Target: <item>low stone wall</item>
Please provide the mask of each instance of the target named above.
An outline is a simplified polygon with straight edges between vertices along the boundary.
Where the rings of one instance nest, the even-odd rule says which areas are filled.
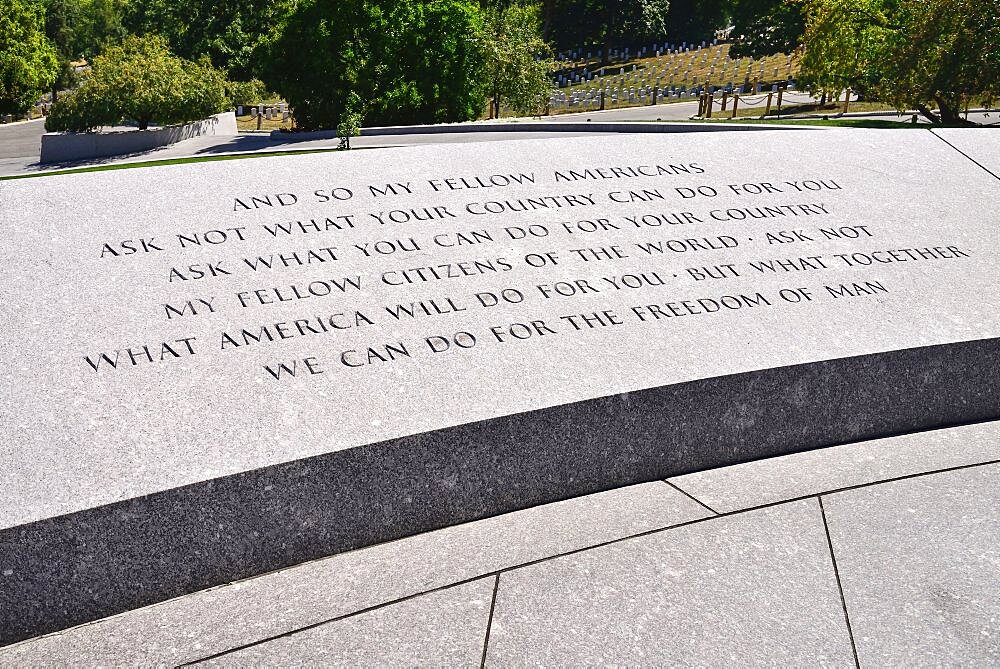
[[[226,136],[238,134],[234,112],[224,112],[202,120],[182,125],[169,126],[151,130],[138,130],[80,133],[47,133],[42,136],[40,163],[61,163],[138,153],[199,136]]]

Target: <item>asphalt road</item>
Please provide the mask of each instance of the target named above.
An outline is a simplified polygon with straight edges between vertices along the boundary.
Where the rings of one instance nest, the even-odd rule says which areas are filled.
[[[39,119],[32,121],[0,125],[0,159],[31,157],[38,158],[40,150],[41,137],[44,132],[44,119]]]

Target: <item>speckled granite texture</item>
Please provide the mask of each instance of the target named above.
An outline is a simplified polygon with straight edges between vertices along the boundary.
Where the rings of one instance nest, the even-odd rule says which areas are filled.
[[[994,127],[978,129],[942,128],[931,131],[953,147],[981,165],[1000,180],[1000,129]]]
[[[0,628],[7,643],[204,588],[339,552],[466,521],[614,487],[818,447],[1000,417],[1000,340],[993,339],[856,357],[715,378],[608,397],[489,420],[260,469],[0,531],[4,570]]]
[[[416,147],[188,164],[0,182],[0,359],[6,366],[0,402],[0,643],[7,643],[248,576],[420,532],[575,496],[790,452],[1000,417],[1000,245],[986,218],[1000,195],[999,181],[932,133],[836,129],[745,133],[735,149],[730,133],[601,137]]]

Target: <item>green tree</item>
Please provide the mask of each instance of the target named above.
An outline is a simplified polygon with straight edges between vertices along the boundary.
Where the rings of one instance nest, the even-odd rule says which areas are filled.
[[[897,27],[890,33],[882,60],[882,75],[879,87],[881,95],[900,109],[915,108],[932,122],[954,124],[963,122],[959,115],[963,101],[990,104],[1000,96],[1000,4],[994,0],[932,0],[918,3],[902,2],[894,18]],[[932,102],[938,112],[931,111]]]
[[[790,54],[800,45],[805,28],[805,18],[802,11],[802,3],[796,0],[734,0],[731,19],[734,27],[732,34],[737,40],[730,53],[733,58],[746,57],[759,58],[780,53]]]
[[[57,76],[52,83],[51,88],[52,100],[56,102],[59,91],[70,87],[76,83],[75,71],[71,63],[77,56],[75,48],[75,28],[80,19],[80,0],[45,0],[45,33],[55,48],[59,59],[59,67]]]
[[[825,92],[838,91],[849,88],[863,97],[870,97],[881,76],[880,70],[886,59],[886,48],[892,32],[891,24],[897,4],[897,0],[805,0],[804,9],[806,28],[803,38],[805,50],[801,66],[801,82]]]
[[[44,31],[44,15],[42,5],[32,0],[0,0],[0,114],[23,114],[29,110],[58,76],[59,70],[59,59],[55,48],[46,37]]]
[[[44,0],[45,8],[45,33],[56,48],[60,61],[60,73],[52,85],[52,99],[56,101],[60,90],[69,89],[78,82],[73,62],[94,57],[107,43],[120,41],[125,35],[122,20],[126,0]]]
[[[461,121],[479,118],[486,98],[482,81],[482,52],[476,38],[483,25],[477,4],[464,0],[305,0],[286,21],[278,37],[267,47],[262,64],[262,80],[291,104],[297,126],[304,129],[356,127],[355,121],[371,124],[407,124]]]
[[[93,60],[90,71],[79,88],[63,97],[54,105],[46,121],[46,129],[53,131],[90,131],[101,126],[119,125],[127,121],[135,121],[140,129],[146,129],[150,123],[172,124],[194,121],[221,111],[228,105],[225,76],[206,60],[198,62],[187,61],[171,54],[164,39],[157,36],[129,36],[118,46],[109,48]]]
[[[550,48],[541,35],[541,7],[536,4],[513,3],[504,7],[489,7],[484,10],[484,23],[480,39],[484,53],[485,66],[484,71],[488,91],[492,98],[492,115],[499,116],[501,101],[520,115],[539,113],[543,108],[553,88],[550,73],[553,68]]]
[[[129,3],[124,22],[131,33],[140,34],[158,34],[166,38],[173,53],[191,60],[206,54],[215,66],[226,70],[231,78],[247,81],[258,74],[256,63],[258,51],[273,38],[276,30],[289,16],[297,4],[295,0],[137,0]]]
[[[668,13],[671,0],[549,0],[543,8],[543,16],[547,30],[544,35],[561,47],[571,48],[586,43],[601,44],[602,63],[610,62],[610,51],[613,46],[642,40],[663,38],[668,32]]]
[[[915,108],[935,123],[959,123],[962,104],[969,101],[990,102],[1000,94],[1000,4],[995,0],[923,0],[916,2],[905,0],[804,0],[807,25],[804,37],[805,54],[802,61],[803,79],[825,90],[851,88],[860,94],[888,101],[901,110]]]
[[[674,41],[692,41],[704,39],[714,36],[715,31],[726,27],[729,14],[731,10],[731,0],[671,0],[666,19],[666,37]]]
[[[128,0],[79,0],[80,8],[77,22],[74,28],[74,57],[90,60],[107,46],[121,42],[129,33],[124,23],[129,4]]]

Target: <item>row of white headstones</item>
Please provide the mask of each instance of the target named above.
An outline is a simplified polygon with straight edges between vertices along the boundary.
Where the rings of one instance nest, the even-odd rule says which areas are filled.
[[[703,86],[705,82],[695,82],[692,77],[689,85],[677,85],[678,77],[680,84],[688,84],[693,69],[700,59],[702,66],[709,65],[709,78],[715,79],[716,67],[721,68],[718,78],[725,79],[728,63],[720,64],[722,49],[715,49],[717,41],[696,46],[684,44],[678,47],[668,44],[641,48],[633,55],[629,49],[611,53],[612,58],[649,58],[651,53],[657,60],[638,81],[638,86],[626,86],[626,71],[633,73],[637,71],[637,64],[619,67],[618,79],[604,80],[604,86],[592,86],[567,93],[559,91],[550,97],[550,107],[592,107],[600,104],[600,98],[603,90],[605,104],[651,102],[655,94],[656,101],[695,96],[707,92],[745,90],[744,83],[740,83],[740,73],[744,73],[744,82],[753,82],[749,87],[750,92],[759,93],[765,89],[765,65],[762,60],[754,78],[754,60],[747,57],[744,71],[744,59],[734,59],[728,84]],[[577,50],[559,55],[558,60],[574,68],[582,66],[581,72],[570,75],[559,74],[554,82],[560,88],[578,85],[595,79],[599,75],[588,68],[594,53]],[[792,55],[787,55],[785,66],[785,87],[794,88],[792,77]],[[772,80],[781,78],[781,67],[774,67]],[[771,90],[776,91],[779,84],[771,84]]]
[[[268,120],[277,120],[286,121],[291,116],[287,103],[278,103],[274,105],[237,106],[236,111],[236,116],[241,117],[245,115],[256,118],[258,117]]]
[[[675,53],[694,51],[717,45],[719,40],[702,41],[699,46],[693,43],[683,42],[679,45],[665,42],[661,44],[655,43],[650,46],[642,46],[633,51],[629,46],[622,49],[610,49],[609,60],[627,61],[633,58],[640,58],[647,57],[649,53],[654,53],[658,56],[662,53]],[[578,48],[564,52],[559,52],[556,56],[557,62],[575,62],[584,58],[585,48]],[[591,60],[595,54],[594,50],[586,50],[586,60]]]
[[[780,85],[775,83],[768,87],[761,83],[751,85],[749,90],[744,90],[741,84],[731,83],[724,86],[711,86],[677,87],[643,86],[627,88],[608,87],[603,89],[605,107],[623,104],[643,104],[666,103],[673,99],[694,98],[704,93],[756,93],[776,92],[781,88],[788,90],[796,90],[795,80],[790,79]],[[583,110],[599,108],[602,89],[586,89],[568,94],[559,92],[550,98],[550,107],[579,107]]]
[[[722,50],[713,50],[718,41],[711,42],[703,41],[700,46],[683,43],[679,46],[668,44],[641,47],[633,53],[630,49],[612,50],[611,59],[647,58],[652,53],[657,60],[649,69],[649,73],[641,78],[638,86],[626,86],[626,67],[619,67],[618,80],[605,78],[604,86],[593,86],[567,93],[559,91],[551,96],[549,101],[551,107],[599,107],[602,90],[607,105],[651,103],[655,92],[657,101],[697,96],[705,92],[725,91],[731,93],[744,87],[738,82],[744,59],[734,60],[731,82],[723,86],[712,85],[708,87],[693,81],[691,87],[674,84],[683,67],[684,71],[680,80],[682,84],[687,82],[693,68],[700,57],[702,65],[708,64],[711,53],[710,76],[714,76]],[[286,103],[271,105],[237,106],[236,115],[271,120],[287,121],[291,115]],[[598,76],[585,65],[581,73],[571,78],[563,74],[556,80],[560,88],[593,80]],[[581,49],[558,54],[558,61],[573,64],[584,58],[585,52]],[[764,79],[765,71],[761,61],[756,84],[751,86],[751,92],[760,93],[766,86],[758,81]],[[786,63],[786,87],[794,89],[791,73],[792,56],[788,55]],[[748,57],[744,78],[749,82],[753,76],[754,59]],[[780,68],[774,68],[773,79],[780,77]],[[636,72],[637,66],[633,63],[627,71]],[[588,64],[593,52],[588,52],[586,56]],[[771,84],[771,90],[776,91],[779,85]]]

